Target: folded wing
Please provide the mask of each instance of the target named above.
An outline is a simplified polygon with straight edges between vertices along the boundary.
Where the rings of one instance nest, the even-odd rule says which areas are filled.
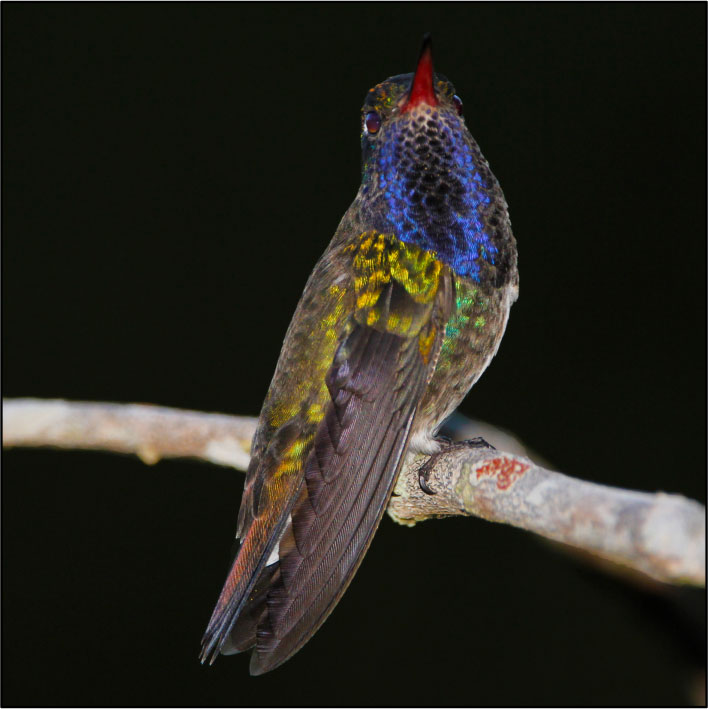
[[[237,652],[253,647],[251,674],[260,674],[278,666],[298,650],[326,619],[353,577],[369,545],[385,509],[402,462],[417,409],[435,367],[445,327],[454,303],[454,288],[448,271],[428,252],[417,252],[400,242],[376,235],[364,235],[352,256],[356,302],[339,337],[334,356],[324,378],[328,399],[306,454],[300,484],[292,488],[292,502],[273,527],[269,544],[261,541],[258,562],[251,567],[249,582],[240,584],[239,599],[234,601],[231,624],[221,646],[224,652]],[[256,516],[244,540],[245,546],[259,523]]]

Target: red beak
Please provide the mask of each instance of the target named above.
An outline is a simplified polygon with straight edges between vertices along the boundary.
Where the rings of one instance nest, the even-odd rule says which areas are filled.
[[[430,34],[425,34],[415,74],[412,83],[408,98],[401,111],[403,113],[420,104],[426,104],[430,106],[438,106],[438,101],[435,95],[433,79],[432,45]]]

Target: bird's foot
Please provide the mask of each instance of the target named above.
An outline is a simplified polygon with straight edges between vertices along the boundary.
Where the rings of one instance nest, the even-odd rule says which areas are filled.
[[[448,438],[444,437],[436,437],[435,440],[441,443],[441,450],[431,455],[425,463],[418,470],[420,488],[427,494],[432,495],[437,494],[429,487],[428,480],[430,475],[438,459],[443,455],[452,450],[466,448],[485,448],[497,450],[482,437],[477,437],[461,441],[455,442]]]

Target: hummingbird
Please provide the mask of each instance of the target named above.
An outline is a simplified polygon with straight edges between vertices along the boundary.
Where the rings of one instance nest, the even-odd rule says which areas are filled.
[[[254,436],[237,525],[237,551],[202,641],[201,661],[212,663],[219,653],[228,655],[251,650],[250,673],[257,676],[278,667],[304,646],[331,613],[359,567],[389,502],[399,472],[407,456],[441,454],[450,443],[435,434],[495,356],[518,292],[517,253],[504,194],[464,121],[461,101],[450,81],[434,71],[430,35],[425,36],[414,73],[392,76],[368,91],[361,113],[362,178],[360,189],[311,275],[290,324]],[[420,474],[420,487],[432,494],[425,469]],[[485,445],[479,438],[468,444]]]

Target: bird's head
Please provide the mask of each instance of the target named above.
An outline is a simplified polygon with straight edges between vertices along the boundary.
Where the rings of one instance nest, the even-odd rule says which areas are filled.
[[[425,36],[415,72],[391,77],[370,89],[361,111],[361,134],[364,181],[368,182],[377,173],[388,172],[394,165],[407,173],[416,165],[426,165],[432,169],[445,163],[451,158],[457,142],[472,139],[464,123],[461,100],[455,93],[454,85],[442,75],[434,73],[430,35]]]
[[[479,275],[480,259],[493,264],[497,251],[496,242],[510,232],[505,200],[497,182],[466,125],[462,113],[462,103],[450,81],[434,72],[430,36],[425,36],[415,73],[391,77],[370,90],[362,109],[362,182],[355,204],[365,222],[383,233],[390,233],[407,242],[435,252],[462,273],[475,278]]]

